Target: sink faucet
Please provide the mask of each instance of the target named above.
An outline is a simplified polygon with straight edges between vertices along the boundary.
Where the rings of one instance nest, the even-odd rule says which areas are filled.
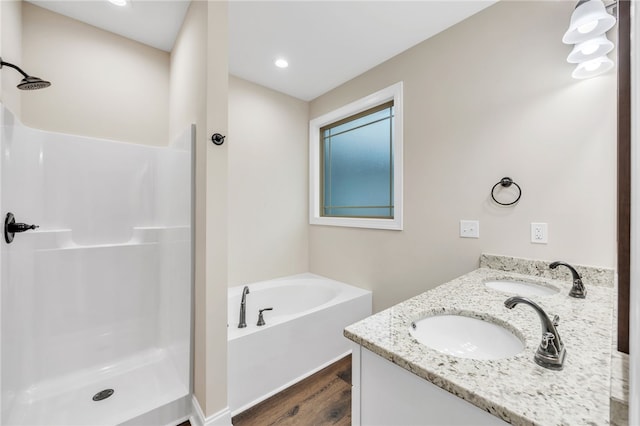
[[[574,267],[564,262],[556,261],[549,265],[550,269],[555,269],[561,265],[567,267],[570,271],[572,275],[573,280],[573,284],[572,288],[569,293],[569,297],[580,298],[586,298],[586,289],[582,281],[580,276]]]
[[[248,285],[243,288],[240,308],[239,321],[238,328],[244,328],[247,326],[246,321],[246,295],[250,293]]]
[[[542,367],[554,370],[561,370],[563,367],[563,363],[566,356],[564,345],[556,328],[560,319],[556,314],[552,321],[541,307],[529,299],[518,296],[507,299],[504,303],[507,308],[512,309],[519,303],[523,303],[532,307],[538,314],[540,318],[542,327],[542,340],[538,348],[534,357],[534,361]]]

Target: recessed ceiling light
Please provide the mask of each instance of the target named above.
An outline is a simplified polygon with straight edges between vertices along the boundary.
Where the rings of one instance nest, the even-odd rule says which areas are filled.
[[[128,0],[107,0],[111,3],[118,6],[126,6],[128,2]]]
[[[289,66],[288,61],[282,58],[280,58],[275,61],[275,65],[279,68],[286,68]]]

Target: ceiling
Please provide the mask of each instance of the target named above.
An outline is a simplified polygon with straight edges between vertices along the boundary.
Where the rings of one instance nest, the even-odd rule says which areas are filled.
[[[229,6],[229,73],[303,100],[311,100],[409,48],[459,22],[496,2],[492,0],[336,1],[230,1]],[[171,51],[189,4],[188,0],[132,0],[126,7],[117,7],[104,0],[80,0],[68,1],[46,0],[27,0],[34,4],[165,51]],[[290,66],[284,70],[274,67],[274,61],[280,57],[286,58]]]

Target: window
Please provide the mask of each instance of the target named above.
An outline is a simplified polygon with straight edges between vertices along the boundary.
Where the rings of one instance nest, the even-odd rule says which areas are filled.
[[[310,224],[401,230],[402,226],[402,82],[310,121]]]
[[[391,101],[324,127],[320,129],[321,171],[321,215],[332,217],[374,217],[390,219],[394,218],[393,193],[393,102]]]

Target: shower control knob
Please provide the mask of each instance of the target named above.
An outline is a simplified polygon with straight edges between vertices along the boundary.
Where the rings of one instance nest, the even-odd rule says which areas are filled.
[[[30,225],[23,223],[14,223],[9,225],[9,231],[14,233],[18,233],[26,231],[31,229],[35,229],[39,227],[39,226],[34,224]]]
[[[6,243],[10,243],[13,241],[15,233],[19,233],[38,228],[39,226],[34,224],[18,223],[15,222],[15,218],[13,214],[9,212],[5,219],[4,235]]]

